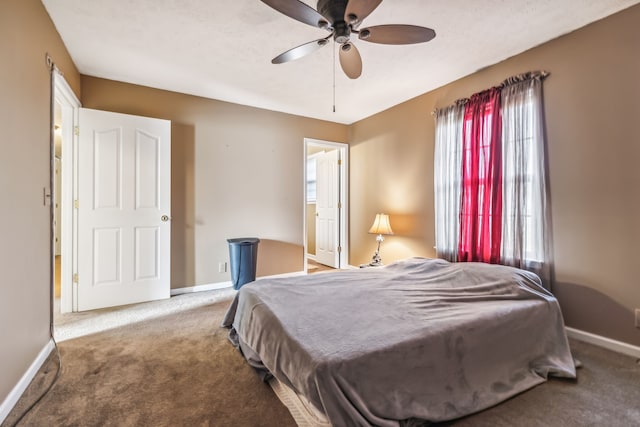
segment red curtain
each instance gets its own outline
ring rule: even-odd
[[[461,224],[458,254],[458,261],[475,261],[491,263],[498,263],[500,258],[502,223],[502,183],[501,136],[500,89],[493,88],[486,91],[473,95],[465,107],[463,130],[462,175],[463,181],[462,185]]]

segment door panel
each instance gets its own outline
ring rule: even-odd
[[[318,156],[316,169],[317,177],[317,192],[316,207],[317,211],[316,224],[316,261],[322,264],[330,266],[335,268],[339,268],[339,254],[338,250],[339,234],[338,220],[339,216],[339,211],[338,207],[339,199],[339,169],[338,165],[339,157],[339,150],[333,150]]]
[[[92,250],[94,255],[92,261],[93,265],[94,277],[93,282],[95,286],[108,285],[119,283],[121,279],[120,271],[121,245],[121,228],[103,228],[94,230],[93,246]]]
[[[157,177],[159,176],[158,163],[159,151],[161,142],[158,138],[139,131],[136,131],[136,197],[136,208],[158,208],[158,192],[159,190]]]
[[[159,260],[155,249],[159,247],[159,227],[137,227],[135,231],[135,246],[136,250],[135,257],[135,280],[152,279],[157,279],[159,271]]]
[[[170,219],[170,121],[85,109],[80,109],[80,124],[78,187],[78,310],[86,310],[167,298],[170,294],[170,222],[160,219],[164,216]]]
[[[94,210],[120,207],[120,195],[122,176],[122,166],[121,162],[122,146],[122,129],[110,129],[103,131],[95,131],[94,137],[92,142],[94,147],[91,162],[94,166],[93,182]]]

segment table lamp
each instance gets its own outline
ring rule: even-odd
[[[381,258],[379,254],[380,250],[380,244],[384,239],[383,235],[394,235],[389,222],[389,218],[387,214],[381,213],[376,215],[374,222],[368,233],[373,234],[377,234],[376,239],[378,243],[376,252],[373,256],[371,261],[370,266],[379,266],[383,265]]]

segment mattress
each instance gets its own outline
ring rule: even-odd
[[[561,311],[555,297],[543,287],[535,274],[511,267],[474,263],[452,263],[436,259],[413,258],[380,267],[285,278],[264,279],[243,286],[236,295],[222,324],[230,329],[229,338],[266,381],[272,377],[304,398],[334,425],[395,426],[410,420],[446,421],[485,409],[539,384],[552,375],[575,378],[575,370],[564,329]]]

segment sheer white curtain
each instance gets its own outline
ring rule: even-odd
[[[547,75],[543,73],[530,73],[506,80],[502,92],[502,105],[503,213],[501,263],[532,271],[539,275],[546,287],[550,287],[550,223],[549,218],[545,166],[544,122],[542,96],[542,79]]]
[[[454,105],[435,111],[435,142],[434,165],[435,223],[436,252],[437,257],[453,262],[457,261],[460,226],[460,205],[462,170],[461,160],[462,146],[462,136],[464,113],[464,102],[459,102]]]

